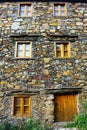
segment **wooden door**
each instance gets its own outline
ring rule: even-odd
[[[76,102],[76,95],[70,94],[66,95],[61,95],[55,96],[54,104],[55,106],[54,115],[55,113],[55,121],[61,122],[72,121],[74,117],[77,113],[77,109],[76,105],[77,107]]]

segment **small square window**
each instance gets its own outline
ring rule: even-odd
[[[17,42],[16,45],[16,57],[23,58],[31,58],[31,45],[32,47],[31,42]]]
[[[67,15],[66,4],[62,4],[58,3],[60,4],[57,3],[55,4],[54,5],[54,16],[66,16]]]
[[[60,58],[69,58],[70,56],[70,43],[55,43],[55,57]]]
[[[31,114],[31,100],[30,96],[24,96],[26,95],[22,96],[24,95],[17,96],[19,95],[13,97],[13,116],[29,116],[30,118]]]
[[[19,16],[24,17],[28,17],[32,16],[32,5],[30,4],[20,4],[19,7]]]

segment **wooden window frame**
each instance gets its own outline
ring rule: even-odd
[[[32,10],[33,6],[32,3],[28,2],[24,3],[25,2],[21,3],[18,5],[18,16],[21,17],[32,17]],[[24,16],[20,16],[20,9],[21,5],[24,5],[25,9],[24,7]],[[27,11],[27,7],[29,4],[31,8],[30,11],[30,16],[28,16],[26,15]]]
[[[70,42],[56,42],[55,44],[54,42],[54,47],[55,57],[58,58],[70,58]],[[57,53],[56,46],[58,44],[60,44],[61,45],[60,50],[61,56],[58,57],[56,53]],[[67,49],[68,56],[65,57],[64,54],[64,44],[68,44],[68,51]]]
[[[18,41],[17,43],[16,41],[15,48],[15,58],[31,58],[32,56],[32,42],[30,41]],[[30,44],[30,55],[28,56],[24,56],[25,50],[24,51],[25,47],[25,44]],[[18,44],[23,44],[23,52],[21,57],[18,56]]]
[[[13,116],[16,117],[24,117],[22,116],[27,117],[31,117],[31,97],[28,95],[16,95],[12,97],[12,106],[13,110],[12,113],[13,111]],[[16,115],[15,114],[15,109],[16,105],[15,104],[15,99],[17,98],[21,98],[21,103],[20,107],[21,109],[20,114]],[[29,109],[29,113],[27,114],[28,115],[24,114],[23,110],[24,112],[24,106],[23,99],[25,98],[29,98],[29,104],[28,105]]]
[[[54,3],[53,8],[53,16],[55,16],[55,17],[59,16],[62,17],[67,16],[67,8],[66,3]],[[58,11],[60,13],[56,16],[54,10],[55,5],[59,6],[58,7]],[[64,5],[64,16],[61,15],[61,7],[60,9],[61,5]]]

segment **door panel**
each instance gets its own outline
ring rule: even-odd
[[[66,95],[61,95],[55,96],[55,102],[54,100],[55,106],[55,110],[54,111],[55,117],[55,121],[61,122],[72,121],[74,117],[77,113],[76,104],[76,95],[70,94]]]

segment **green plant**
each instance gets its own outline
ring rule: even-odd
[[[27,122],[22,124],[20,128],[20,130],[24,130],[22,129],[29,130],[46,130],[46,126],[42,125],[41,124],[39,121],[35,120],[32,118],[30,118]]]
[[[14,125],[12,125],[6,122],[3,122],[1,126],[0,125],[0,130],[17,130],[17,127]]]
[[[67,125],[68,128],[72,127],[76,127],[80,129],[78,130],[87,130],[87,101],[86,101],[83,106],[84,110],[84,112],[76,116],[73,123]]]
[[[8,123],[4,121],[0,127],[0,130],[8,130],[9,128],[9,124],[6,124]]]
[[[69,128],[75,127],[75,124],[73,123],[69,123],[64,127]]]
[[[7,122],[3,122],[0,127],[0,130],[47,130],[47,127],[46,126],[41,124],[39,121],[32,118],[31,118],[26,122],[22,123],[17,126],[15,125],[13,125]]]
[[[83,113],[79,115],[76,117],[75,118],[74,123],[75,121],[75,126],[81,130],[87,130],[87,112],[83,112]]]
[[[12,126],[11,124],[10,129],[7,130],[17,130],[17,126],[13,125]]]

